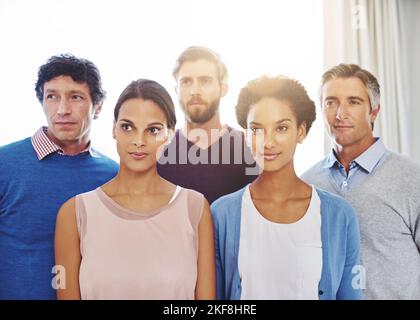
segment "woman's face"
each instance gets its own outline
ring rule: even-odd
[[[297,120],[291,108],[287,102],[270,97],[264,97],[256,103],[250,106],[249,112],[247,116],[247,139],[248,143],[251,147],[253,155],[258,165],[265,171],[277,171],[285,167],[289,164],[293,165],[293,159],[297,143],[301,143],[306,135],[306,128],[304,122],[297,128]]]
[[[117,120],[114,124],[113,131],[113,135],[117,143],[117,150],[120,157],[120,166],[133,171],[143,172],[156,165],[157,160],[160,156],[164,148],[165,143],[170,140],[170,137],[173,131],[167,128],[167,119],[162,109],[153,101],[136,98],[125,101],[121,106]]]

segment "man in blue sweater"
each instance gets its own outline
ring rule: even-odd
[[[344,197],[356,210],[360,224],[361,242],[361,262],[365,269],[365,298],[370,299],[420,299],[420,166],[401,155],[387,149],[381,139],[373,135],[373,126],[380,109],[380,89],[377,79],[369,72],[356,65],[342,64],[329,69],[323,76],[321,91],[322,108],[327,130],[333,142],[333,150],[327,157],[303,174],[303,180]]]
[[[101,78],[97,67],[90,61],[67,54],[51,57],[39,70],[35,90],[47,119],[48,126],[40,128],[32,137],[0,147],[0,299],[55,299],[54,280],[54,235],[56,215],[61,205],[70,198],[76,195],[96,188],[115,176],[118,170],[117,163],[92,149],[89,134],[92,122],[100,113],[105,94],[101,86]]]

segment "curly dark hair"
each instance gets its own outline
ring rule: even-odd
[[[94,105],[102,105],[106,95],[106,93],[102,88],[101,77],[98,68],[91,61],[82,58],[78,58],[71,54],[62,54],[60,55],[50,57],[46,63],[39,68],[37,81],[35,87],[36,95],[41,104],[43,103],[44,84],[54,78],[60,76],[69,76],[76,82],[84,82],[89,86],[90,96]]]
[[[304,87],[296,80],[283,76],[270,77],[268,76],[262,76],[247,83],[245,87],[241,89],[235,109],[238,123],[243,128],[247,129],[247,118],[250,107],[265,97],[271,97],[279,100],[288,102],[297,119],[297,125],[300,126],[304,121],[306,124],[306,132],[308,133],[312,124],[316,117],[316,108],[314,103],[309,97]]]
[[[167,121],[167,125],[169,129],[173,129],[176,125],[176,121],[175,108],[171,97],[167,90],[161,85],[157,82],[152,80],[144,79],[139,79],[134,81],[133,81],[124,89],[119,98],[114,109],[114,120],[117,121],[120,110],[123,103],[128,100],[133,99],[139,99],[150,100],[157,104],[161,110],[165,113]]]

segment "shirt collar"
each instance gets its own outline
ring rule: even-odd
[[[354,160],[356,163],[368,172],[371,173],[382,157],[385,153],[386,152],[386,148],[381,138],[375,138],[376,142],[372,145],[364,152],[358,157]]]
[[[44,159],[47,156],[51,154],[56,152],[62,155],[68,155],[56,144],[48,137],[46,133],[47,131],[47,127],[41,127],[31,138],[31,142],[34,148],[38,158],[40,160]],[[76,156],[80,154],[85,152],[89,152],[93,157],[98,157],[98,155],[91,147],[91,143],[89,142],[86,148],[82,150],[77,154],[73,154],[70,156]]]
[[[375,143],[371,145],[368,149],[355,159],[353,161],[369,173],[373,170],[380,160],[385,153],[386,152],[386,148],[381,138],[375,138]],[[336,164],[340,164],[339,160],[338,160],[334,151],[332,151],[325,160],[323,167],[326,168],[331,168]]]

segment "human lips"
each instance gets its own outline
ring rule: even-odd
[[[206,102],[202,100],[192,100],[188,102],[188,106],[199,106],[206,105]]]
[[[354,127],[352,125],[344,124],[336,124],[332,127],[335,127],[333,128],[339,130],[344,129],[350,129]]]
[[[134,160],[142,160],[148,156],[148,153],[142,152],[129,152],[129,153]]]
[[[270,161],[272,161],[276,159],[280,153],[265,153],[261,156],[263,156],[265,160]]]
[[[53,123],[55,124],[54,125],[62,128],[66,128],[75,126],[77,124],[76,122],[68,121],[57,121]]]

